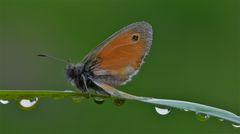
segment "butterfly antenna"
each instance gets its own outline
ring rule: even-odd
[[[54,59],[52,60],[58,61],[64,63],[69,64],[70,61],[68,60],[64,60],[50,55],[44,54],[39,54],[36,56],[47,58]]]

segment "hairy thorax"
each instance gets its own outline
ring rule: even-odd
[[[88,86],[90,81],[88,78],[88,71],[87,73],[84,69],[84,65],[82,64],[69,64],[71,65],[67,65],[66,70],[66,76],[68,80],[72,83],[79,89],[84,92],[87,91]]]

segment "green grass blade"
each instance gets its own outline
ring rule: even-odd
[[[230,121],[235,123],[240,124],[240,117],[233,113],[222,109],[209,106],[201,104],[190,102],[177,100],[161,99],[151,98],[143,97],[140,99],[138,99],[139,101],[153,104],[177,108],[180,109],[192,111],[194,112],[203,114],[212,116],[217,117],[220,119],[222,119]]]
[[[71,91],[63,91],[43,90],[0,90],[0,100],[12,100],[27,99],[36,98],[34,97],[43,98],[52,98],[73,97],[83,97],[87,98],[92,97],[111,98],[115,98],[122,99],[138,101],[152,104],[170,107],[192,111],[198,113],[204,114],[212,116],[232,122],[238,124],[240,124],[240,116],[237,115],[233,113],[222,109],[209,106],[201,104],[190,102],[177,100],[161,99],[145,97],[141,97],[132,95],[115,89],[112,89],[113,93],[114,91],[114,96],[110,96],[95,94],[89,94]]]

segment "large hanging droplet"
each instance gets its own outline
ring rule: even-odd
[[[0,100],[0,103],[3,104],[8,104],[10,102],[7,100]]]
[[[170,110],[165,108],[163,109],[164,108],[155,107],[156,112],[161,115],[166,115],[170,113]]]
[[[232,124],[232,126],[236,128],[240,128],[240,124]]]
[[[38,100],[38,98],[36,97],[33,99],[23,99],[19,101],[19,103],[22,109],[25,110],[29,110],[33,109],[33,107],[37,104]]]
[[[209,115],[200,113],[196,113],[196,118],[200,121],[206,121],[211,117]]]

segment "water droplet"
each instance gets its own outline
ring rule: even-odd
[[[37,97],[33,99],[24,99],[20,100],[19,104],[20,104],[21,107],[25,110],[29,110],[33,108],[38,101],[38,98]]]
[[[219,119],[219,121],[223,122],[225,120],[223,119]]]
[[[114,104],[117,106],[122,106],[125,102],[125,100],[123,99],[114,99]]]
[[[98,97],[94,97],[94,102],[98,104],[103,104],[105,100],[102,98]]]
[[[85,98],[81,96],[74,96],[73,98],[72,96],[72,101],[75,103],[79,103]]]
[[[182,109],[187,112],[188,111],[190,110],[187,109]]]
[[[232,126],[236,128],[240,128],[240,124],[232,124]]]
[[[161,115],[166,115],[170,113],[170,110],[168,109],[164,109],[166,108],[162,109],[164,108],[155,107],[156,112]]]
[[[55,100],[59,100],[64,98],[64,96],[56,95],[55,95],[51,97]]]
[[[64,90],[64,92],[74,92],[71,90]]]
[[[10,102],[7,100],[0,100],[0,103],[3,104],[8,104]]]
[[[206,121],[211,117],[209,115],[200,113],[196,113],[196,118],[200,121]]]

